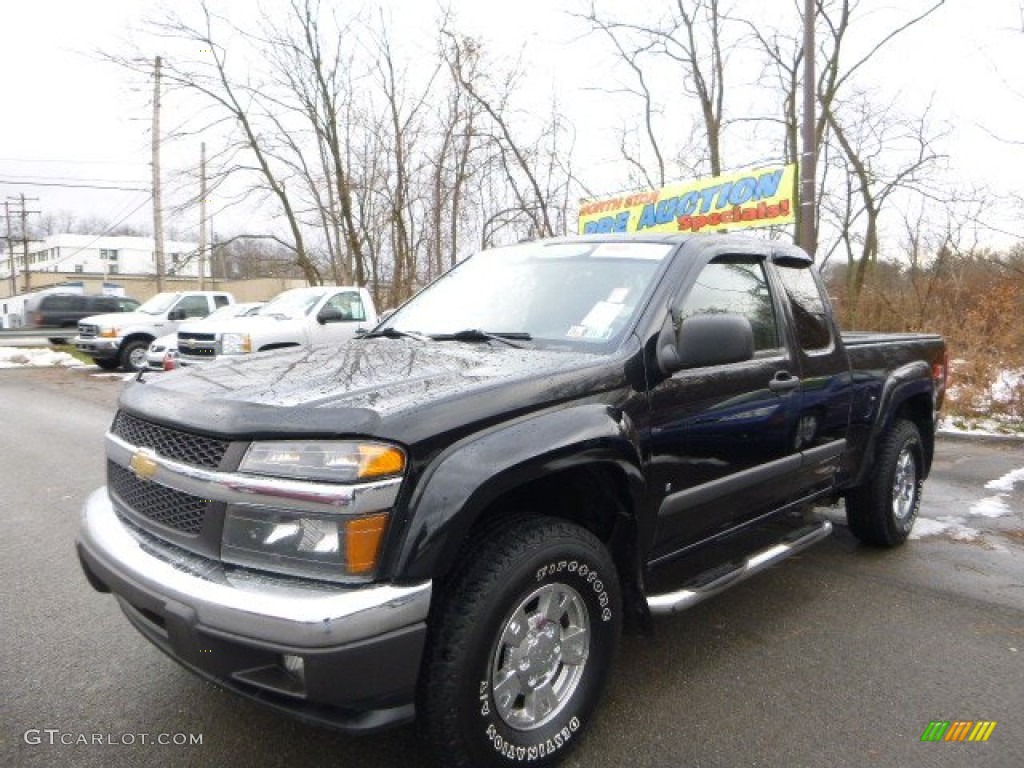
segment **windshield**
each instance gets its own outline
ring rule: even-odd
[[[293,318],[301,317],[309,313],[323,297],[327,291],[311,291],[304,289],[295,289],[281,293],[265,305],[257,314],[264,315],[278,315]]]
[[[671,244],[632,242],[574,242],[527,244],[485,251],[465,260],[394,313],[384,327],[430,335],[451,334],[471,329],[497,333],[529,334],[536,343],[596,350],[613,347],[637,314],[663,261],[675,246]]]
[[[179,294],[171,293],[158,293],[138,307],[135,311],[155,315],[160,315],[167,311],[173,305]]]

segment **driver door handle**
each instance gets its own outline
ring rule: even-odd
[[[800,378],[793,375],[786,371],[779,371],[769,383],[769,389],[774,392],[784,392],[793,390],[799,387],[800,383]]]

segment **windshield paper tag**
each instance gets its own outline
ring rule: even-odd
[[[598,301],[579,325],[572,327],[567,335],[577,338],[581,337],[603,339],[609,337],[611,326],[623,310],[623,305],[619,303],[613,303],[606,301]],[[583,331],[579,333],[581,326]]]

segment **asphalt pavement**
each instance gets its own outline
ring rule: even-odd
[[[611,682],[588,735],[566,766],[808,767],[813,766],[1024,766],[1024,471],[1024,443],[941,439],[922,507],[921,537],[892,552],[861,547],[841,524],[826,542],[679,616],[657,620],[653,637],[625,637]],[[80,573],[73,547],[81,503],[104,479],[102,436],[112,417],[121,380],[76,370],[0,370],[0,766],[51,766],[363,766],[415,768],[434,764],[413,726],[360,739],[302,725],[194,678],[142,639],[122,616],[112,597],[93,592]],[[998,723],[985,743],[923,743],[920,736],[932,720],[986,720]]]

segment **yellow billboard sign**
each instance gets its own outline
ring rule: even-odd
[[[681,182],[660,189],[585,202],[580,206],[578,231],[581,235],[614,232],[675,232],[726,231],[789,223],[795,220],[794,182],[796,170],[795,164],[736,172],[717,177]]]

